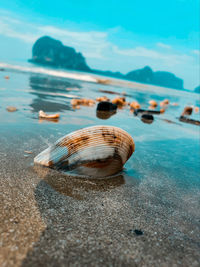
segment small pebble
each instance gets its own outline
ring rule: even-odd
[[[143,232],[141,230],[135,229],[134,231],[136,235],[143,235]]]
[[[152,123],[154,119],[153,115],[149,114],[142,114],[141,119],[144,123],[152,124],[150,123]]]
[[[131,233],[135,233],[137,235],[143,235],[143,232],[140,230],[136,229],[134,230],[132,229],[128,231]]]
[[[97,110],[100,111],[113,111],[117,110],[117,105],[109,102],[107,101],[101,101],[103,102],[99,102],[97,106]]]

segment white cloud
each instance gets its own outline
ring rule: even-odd
[[[21,20],[8,12],[0,12],[0,35],[17,39],[29,45],[29,47],[40,37],[44,35],[48,35],[61,41],[65,45],[73,47],[78,51],[82,53],[86,58],[89,66],[95,68],[110,69],[114,71],[117,70],[125,72],[148,65],[158,70],[162,70],[171,71],[181,77],[188,77],[191,81],[193,73],[197,73],[197,69],[199,68],[199,63],[197,57],[200,54],[199,50],[192,50],[190,54],[187,55],[180,50],[175,50],[169,45],[158,41],[151,49],[147,48],[146,44],[132,47],[133,48],[123,48],[114,43],[109,41],[110,37],[117,33],[120,27],[118,27],[104,31],[75,31],[68,28],[61,28],[50,25],[42,25],[32,24],[26,21]],[[195,83],[195,77],[191,83]]]
[[[200,50],[192,50],[192,53],[196,55],[200,56]]]
[[[41,35],[48,34],[55,38],[61,39],[63,43],[69,46],[73,46],[74,47],[83,53],[86,57],[91,58],[102,58],[104,57],[103,52],[110,44],[107,40],[107,33],[105,32],[90,31],[86,32],[79,32],[71,31],[67,29],[62,29],[52,26],[39,26],[38,29]]]
[[[5,17],[5,16],[0,18],[0,35],[7,36],[7,37],[16,38],[28,43],[33,43],[37,37],[38,36],[34,34],[29,32],[23,32],[23,30],[19,28],[24,28],[24,24],[21,21],[13,19],[14,18]]]
[[[160,42],[156,44],[158,45],[156,46],[166,49],[171,49],[171,46]]]
[[[162,53],[158,51],[152,49],[148,49],[144,47],[136,47],[132,49],[121,49],[116,46],[113,46],[114,51],[117,55],[118,54],[130,57],[134,57],[149,58],[153,60],[163,61],[166,65],[167,66],[182,64],[186,62],[190,62],[192,59],[193,58],[185,54],[171,53]]]
[[[107,40],[108,32],[92,31],[87,31],[89,32],[83,31],[72,31],[68,29],[64,29],[49,25],[42,26],[40,25],[34,25],[11,17],[7,14],[0,17],[0,35],[7,36],[7,37],[16,38],[24,42],[29,43],[34,43],[36,39],[44,35],[48,35],[54,38],[61,40],[63,44],[68,46],[72,46],[78,51],[83,53],[85,57],[89,58],[104,59],[104,51],[111,45]],[[23,26],[26,25],[26,27]]]

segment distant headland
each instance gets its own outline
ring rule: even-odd
[[[125,75],[119,72],[105,71],[98,70],[92,69],[87,65],[86,60],[82,54],[78,52],[72,47],[65,46],[59,41],[52,38],[48,36],[43,36],[36,41],[33,46],[32,51],[32,59],[28,60],[30,62],[42,65],[63,68],[80,71],[83,71],[101,75],[134,81],[144,83],[166,87],[177,89],[184,89],[183,84],[183,80],[177,77],[173,74],[169,72],[162,71],[158,71],[154,72],[149,66],[137,70],[131,71]]]
[[[200,85],[198,86],[194,89],[195,94],[196,93],[200,93]]]

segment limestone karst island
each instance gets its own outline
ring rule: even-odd
[[[89,72],[117,78],[144,83],[177,89],[183,89],[183,80],[177,77],[173,74],[169,72],[161,71],[154,71],[148,66],[141,69],[131,71],[126,74],[123,74],[119,72],[105,71],[98,70],[92,69],[87,65],[85,57],[79,52],[77,52],[74,48],[63,45],[61,41],[56,40],[48,36],[43,36],[37,40],[33,46],[32,53],[32,57],[29,61],[33,63],[49,66],[74,70]]]

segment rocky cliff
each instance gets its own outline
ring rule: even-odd
[[[32,53],[32,58],[30,62],[56,67],[71,69],[73,70],[90,71],[90,69],[86,63],[86,61],[82,54],[75,51],[75,49],[67,46],[65,46],[59,41],[47,36],[45,36],[38,39],[33,46]]]
[[[200,93],[200,85],[194,89],[194,92],[199,93]]]
[[[173,74],[169,72],[160,71],[154,72],[153,71],[150,67],[147,66],[142,69],[137,70],[129,72],[125,77],[130,80],[136,81],[144,83],[148,83],[150,84],[162,86],[172,88],[179,89],[183,89],[183,80],[177,77]]]
[[[135,70],[130,72],[125,75],[119,72],[106,71],[90,69],[90,67],[88,66],[84,57],[81,53],[77,53],[75,49],[64,45],[59,41],[47,36],[45,36],[38,39],[33,46],[32,53],[32,59],[28,61],[35,63],[56,67],[64,68],[68,69],[84,71],[102,75],[112,77],[145,83],[167,87],[172,88],[179,89],[183,89],[183,80],[177,77],[173,74],[169,72],[159,71],[154,72],[148,65],[142,69]]]

